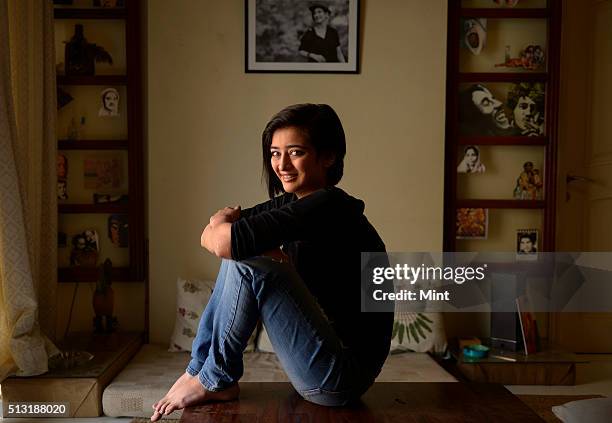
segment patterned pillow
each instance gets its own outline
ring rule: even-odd
[[[192,347],[192,343],[197,331],[201,315],[210,298],[214,286],[213,282],[197,280],[186,280],[179,277],[177,280],[177,311],[174,330],[170,342],[169,351],[173,352],[184,351],[191,351]]]
[[[197,280],[186,280],[179,277],[177,280],[177,304],[176,308],[177,312],[175,324],[168,351],[170,352],[191,351],[193,341],[197,332],[201,316],[211,296],[214,286],[214,282]],[[249,340],[244,352],[252,352],[255,348],[255,339],[257,330],[255,330]]]
[[[390,352],[394,353],[406,351],[444,353],[447,347],[447,341],[443,321],[443,317],[441,313],[421,313],[400,311],[396,311],[395,313]]]

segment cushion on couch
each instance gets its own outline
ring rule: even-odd
[[[212,294],[214,287],[214,282],[195,279],[186,280],[180,277],[176,281],[177,293],[177,299],[175,325],[169,344],[168,352],[191,351],[193,341],[197,332],[201,316]],[[245,351],[253,351],[255,347],[255,331],[247,344]]]
[[[193,340],[196,334],[201,314],[209,300],[214,286],[213,282],[198,280],[188,280],[178,277],[176,283],[177,291],[176,314],[174,330],[169,343],[169,351],[191,351]]]
[[[391,348],[391,353],[406,351],[444,353],[447,348],[447,341],[444,326],[443,317],[441,313],[422,313],[395,311],[394,322],[392,335]]]

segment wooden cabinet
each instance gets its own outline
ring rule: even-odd
[[[146,261],[145,242],[144,150],[143,139],[140,4],[139,0],[127,0],[124,7],[94,7],[92,0],[75,0],[73,6],[56,6],[54,10],[58,95],[65,103],[58,110],[58,164],[67,162],[67,170],[61,178],[68,198],[58,199],[59,240],[58,271],[59,282],[97,281],[98,276],[97,266],[109,257],[113,263],[113,281],[130,282],[144,282]],[[81,25],[87,42],[103,48],[112,58],[114,64],[96,63],[94,75],[67,75],[64,50],[74,33],[77,25]],[[75,260],[73,240],[89,228],[97,232],[99,251],[96,262]],[[118,97],[118,110],[113,113],[103,113],[104,93],[109,91]]]

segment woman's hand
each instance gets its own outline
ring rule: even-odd
[[[309,56],[311,58],[317,62],[321,63],[326,61],[325,57],[322,55],[317,54],[313,53],[310,53]]]
[[[214,215],[209,218],[209,224],[213,225],[217,225],[221,223],[232,223],[240,218],[241,210],[240,205],[233,207],[226,207],[217,211]]]
[[[209,220],[209,224],[206,226],[201,235],[201,246],[218,257],[225,258],[231,258],[231,224],[240,218],[241,209],[239,205],[234,207],[226,207],[216,212]]]

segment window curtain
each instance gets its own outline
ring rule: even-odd
[[[55,62],[52,0],[0,0],[0,381],[10,374],[25,376],[40,374],[47,371],[48,356],[57,351],[50,340],[55,338],[56,321],[57,255],[56,140],[55,125],[56,103]]]

